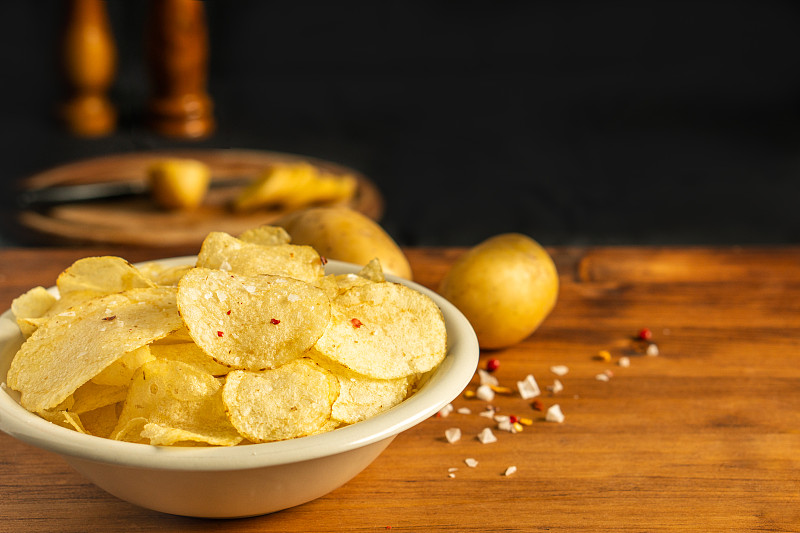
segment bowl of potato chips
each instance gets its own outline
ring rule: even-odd
[[[187,516],[226,518],[271,513],[322,497],[358,475],[402,432],[426,420],[459,395],[472,378],[478,361],[478,343],[470,324],[451,303],[419,284],[384,274],[377,260],[363,266],[324,260],[311,247],[292,245],[284,231],[266,225],[235,237],[224,233],[210,233],[197,256],[167,259],[136,265],[114,256],[82,258],[61,273],[52,288],[36,287],[19,296],[0,318],[0,430],[27,443],[55,453],[96,485],[123,500],[158,511]]]

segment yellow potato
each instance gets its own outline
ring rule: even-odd
[[[170,158],[155,162],[148,170],[148,179],[153,197],[157,204],[167,209],[184,210],[196,209],[202,202],[210,185],[211,177],[210,167],[200,161],[189,159]]]
[[[399,247],[383,228],[374,221],[361,213],[344,207],[319,207],[293,212],[275,223],[286,229],[290,236],[292,244],[313,246],[323,257],[363,265],[368,264],[373,258],[378,258],[384,271],[407,279],[412,279],[412,272],[407,259]]]
[[[538,243],[524,235],[511,233],[495,236],[474,247],[456,261],[439,286],[439,293],[453,303],[467,318],[475,329],[481,348],[492,349],[506,347],[521,341],[534,332],[554,307],[557,299],[559,283],[556,268],[550,256]]]

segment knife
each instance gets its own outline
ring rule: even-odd
[[[103,182],[86,184],[50,187],[26,190],[19,193],[16,198],[18,207],[23,208],[61,203],[78,202],[93,200],[148,195],[151,189],[145,181],[121,181],[119,182]],[[245,185],[253,181],[254,177],[236,177],[211,181],[210,188],[234,187]]]

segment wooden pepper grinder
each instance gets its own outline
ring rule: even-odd
[[[68,89],[68,100],[60,107],[61,116],[70,132],[83,136],[103,136],[114,130],[117,118],[116,111],[106,94],[113,81],[116,68],[116,50],[104,0],[70,0],[68,4],[67,17],[62,38],[62,47],[61,54],[63,73]]]
[[[166,136],[184,138],[201,138],[211,134],[215,126],[212,101],[206,90],[208,50],[208,39],[203,2],[198,0],[151,0],[146,42],[146,51],[152,86],[152,94],[148,104],[148,124],[158,133]]]

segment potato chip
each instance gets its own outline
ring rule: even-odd
[[[182,324],[176,305],[176,290],[168,288],[135,289],[90,300],[77,305],[70,312],[58,314],[42,324],[23,344],[13,360],[7,376],[8,387],[21,392],[21,405],[27,409],[36,412],[47,410],[59,404],[79,387],[123,355],[179,328]]]
[[[275,369],[262,372],[234,371],[229,374],[223,387],[223,401],[231,421],[243,436],[255,443],[283,440],[304,436],[316,433],[329,423],[332,406],[338,395],[338,381],[332,374],[307,358],[300,358]]]
[[[143,417],[138,417],[127,420],[123,423],[118,422],[116,427],[113,430],[109,436],[110,439],[128,442],[144,444],[149,444],[149,439],[141,436],[142,431],[148,422],[148,419]]]
[[[197,267],[222,270],[245,275],[255,275],[268,274],[290,277],[308,282],[313,282],[324,275],[323,263],[318,253],[309,246],[300,246],[289,244],[279,244],[266,246],[243,241],[223,232],[213,232],[208,235],[202,245],[197,261]]]
[[[236,197],[232,207],[237,211],[247,211],[267,207],[279,206],[287,210],[295,210],[312,205],[332,204],[346,202],[356,193],[357,181],[354,176],[333,174],[305,162],[276,165],[268,168]]]
[[[195,366],[214,376],[218,377],[226,375],[231,369],[217,362],[192,341],[187,343],[163,344],[154,344],[149,347],[150,352],[155,358],[160,359],[179,361]]]
[[[66,410],[71,413],[82,414],[109,405],[115,404],[124,400],[127,395],[127,386],[99,385],[89,381],[79,387],[72,395],[74,401],[72,405]]]
[[[109,365],[98,374],[91,379],[91,382],[99,385],[116,386],[127,386],[133,376],[136,369],[146,362],[156,358],[151,354],[149,346],[145,345],[125,354],[121,357]]]
[[[188,329],[184,324],[182,327],[162,338],[155,340],[150,346],[159,345],[177,344],[186,343],[193,343],[194,341],[189,333]]]
[[[118,409],[121,409],[121,401],[120,403],[107,405],[81,414],[80,419],[86,432],[92,435],[104,438],[109,438],[118,421]]]
[[[29,337],[42,321],[35,320],[42,317],[54,304],[57,300],[56,297],[49,292],[44,287],[39,286],[31,289],[22,295],[13,300],[11,306],[11,310],[24,336]]]
[[[209,374],[183,362],[157,359],[144,364],[137,371],[131,383],[117,426],[112,434],[112,438],[138,441],[141,437],[153,444],[173,444],[180,441],[197,441],[215,445],[235,445],[243,439],[228,420],[222,401],[222,386],[218,380]],[[139,419],[145,419],[141,425]],[[169,428],[178,432],[169,432]]]
[[[139,436],[148,441],[150,445],[161,446],[202,446],[208,444],[209,438],[207,433],[199,433],[183,429],[175,428],[149,422],[143,426]],[[213,442],[209,444],[222,445],[234,445],[241,441],[241,436],[235,443],[232,438],[228,441]]]
[[[80,432],[81,433],[88,433],[83,425],[79,415],[58,409],[52,409],[54,410],[43,411],[38,413],[41,417],[50,422],[62,427]]]
[[[378,258],[374,258],[358,272],[358,277],[359,276],[373,282],[385,282],[385,276],[382,267]]]
[[[76,261],[59,275],[56,282],[59,292],[62,297],[70,292],[86,290],[104,294],[115,293],[137,288],[149,288],[156,285],[142,274],[137,268],[127,261],[119,257],[114,256],[84,257]]]
[[[178,265],[169,267],[157,262],[151,262],[137,267],[142,274],[158,286],[177,286],[180,279],[186,272],[195,266],[194,264]]]
[[[407,397],[415,378],[411,376],[388,380],[377,379],[364,376],[328,359],[312,350],[311,358],[335,376],[339,382],[340,392],[332,407],[331,418],[342,423],[351,424],[364,420],[391,408],[400,403]]]
[[[195,343],[220,364],[239,369],[262,370],[277,367],[301,356],[310,349],[323,333],[330,317],[330,301],[323,291],[306,283],[290,278],[270,275],[254,276],[233,275],[222,271],[197,268],[184,276],[178,287],[178,308]]]
[[[239,239],[246,242],[267,246],[286,244],[290,244],[291,238],[286,230],[279,226],[263,225],[258,227],[247,230],[238,236]]]
[[[316,349],[329,358],[360,374],[381,379],[394,379],[430,371],[442,361],[446,353],[446,331],[442,313],[430,298],[406,286],[390,282],[355,285],[332,300],[330,323],[325,333],[316,344]]]

